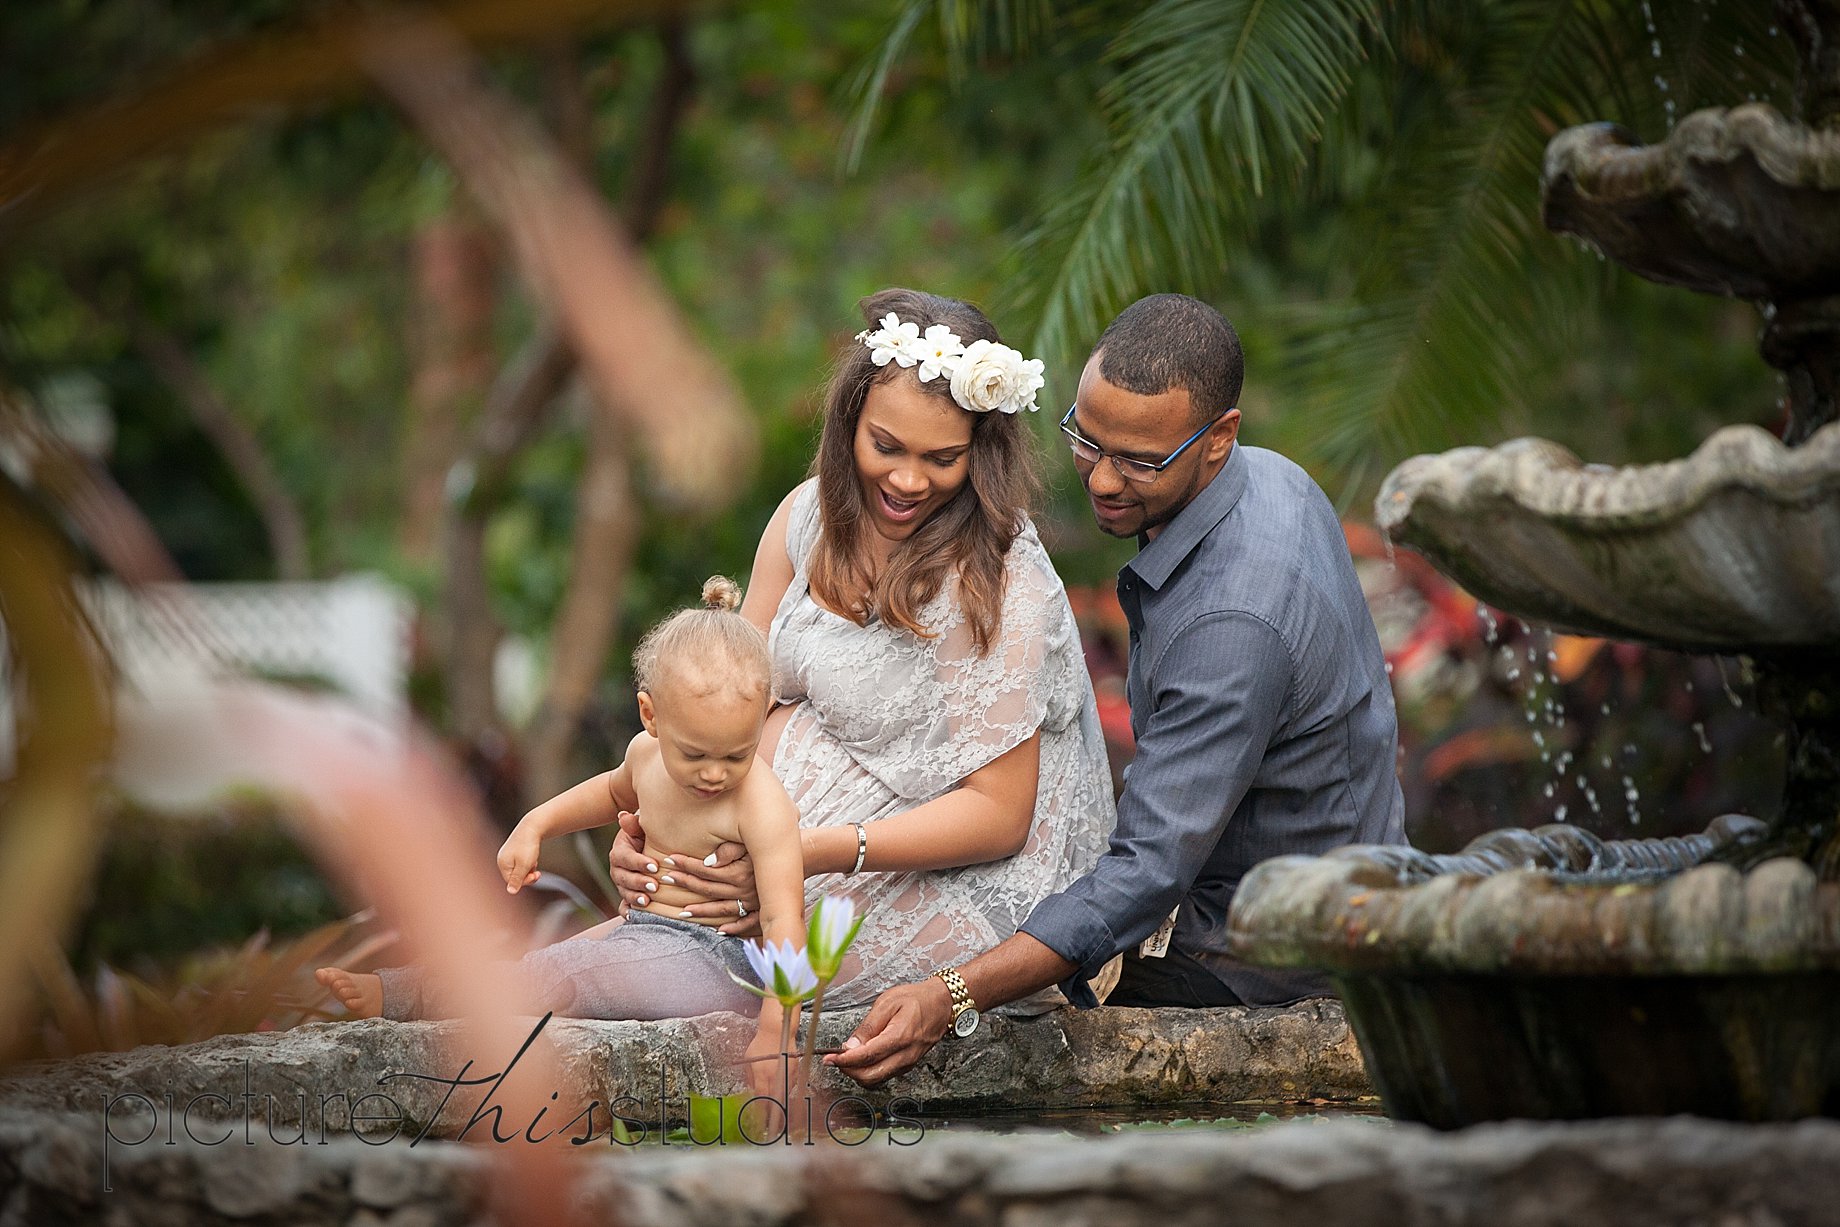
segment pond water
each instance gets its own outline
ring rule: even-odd
[[[1344,1102],[1238,1103],[1201,1102],[1103,1108],[1074,1108],[1003,1112],[923,1113],[897,1107],[900,1101],[875,1110],[873,1119],[845,1098],[813,1114],[811,1136],[851,1148],[874,1140],[907,1146],[939,1134],[990,1133],[1098,1137],[1154,1130],[1251,1130],[1286,1122],[1320,1122],[1332,1119],[1354,1119],[1388,1125],[1378,1098]],[[751,1115],[745,1127],[735,1113],[759,1111],[745,1106],[746,1094],[728,1098],[691,1097],[691,1126],[674,1129],[658,1140],[666,1144],[714,1145],[770,1142],[778,1127]]]
[[[1019,1112],[957,1113],[922,1116],[926,1131],[1017,1133],[1046,1131],[1085,1136],[1097,1136],[1149,1129],[1191,1128],[1244,1129],[1283,1122],[1354,1118],[1387,1124],[1378,1098],[1351,1102],[1313,1103],[1226,1104],[1213,1102],[1108,1108],[1070,1108]]]

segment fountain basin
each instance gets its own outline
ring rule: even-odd
[[[1755,426],[1724,427],[1683,461],[1618,468],[1585,464],[1564,447],[1539,439],[1518,439],[1491,449],[1470,447],[1406,460],[1387,477],[1376,505],[1377,522],[1392,539],[1417,549],[1474,595],[1500,608],[1577,633],[1639,640],[1678,650],[1728,652],[1789,648],[1840,649],[1840,575],[1831,564],[1840,550],[1840,423],[1830,423],[1794,449]]]
[[[1683,1113],[1738,1120],[1782,1120],[1840,1113],[1840,883],[1821,883],[1801,861],[1774,858],[1745,873],[1714,862],[1669,875],[1671,862],[1715,856],[1762,833],[1755,819],[1725,818],[1689,841],[1607,843],[1573,827],[1491,832],[1453,858],[1396,848],[1347,848],[1322,857],[1282,857],[1256,866],[1238,888],[1230,921],[1233,951],[1254,964],[1325,969],[1336,981],[1372,1079],[1391,1115],[1448,1129],[1506,1118],[1554,1119]]]
[[[1732,297],[1778,300],[1827,296],[1840,289],[1840,132],[1812,129],[1787,119],[1766,104],[1700,110],[1684,118],[1661,144],[1644,146],[1616,124],[1596,123],[1565,130],[1548,144],[1542,175],[1543,220],[1550,230],[1580,237],[1611,259],[1649,280]]]

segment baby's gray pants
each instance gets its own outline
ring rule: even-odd
[[[552,1011],[562,1016],[606,1020],[657,1020],[724,1011],[753,1014],[760,1000],[730,979],[731,970],[750,983],[758,983],[747,962],[742,940],[721,934],[714,928],[635,910],[620,924],[598,936],[569,939],[529,953],[519,963],[538,998],[520,1011],[534,1014]],[[380,971],[383,987],[383,1017],[398,1020],[450,1017],[455,1011],[444,1006],[417,968],[393,968]]]

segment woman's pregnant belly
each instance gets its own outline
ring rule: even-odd
[[[794,704],[780,704],[770,712],[764,724],[762,735],[755,755],[762,763],[770,768],[783,732],[795,709]]]

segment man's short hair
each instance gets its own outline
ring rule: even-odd
[[[1106,328],[1094,349],[1101,357],[1099,374],[1109,383],[1139,395],[1155,395],[1180,387],[1189,393],[1195,427],[1214,419],[1236,404],[1243,384],[1244,360],[1240,342],[1230,322],[1214,307],[1183,294],[1165,293],[1142,298],[1121,312]]]

